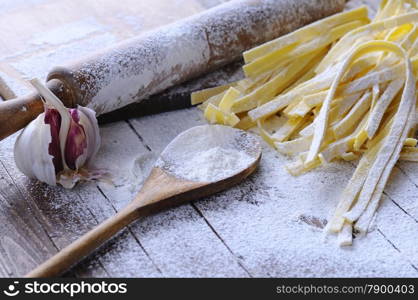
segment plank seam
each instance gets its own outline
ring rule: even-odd
[[[127,226],[127,228],[129,232],[142,250],[146,256],[159,273],[164,275],[162,271],[159,267],[151,257],[147,250],[144,247],[137,236],[135,235],[130,226]],[[117,209],[116,208],[107,196],[100,187],[96,184],[96,187],[100,193],[106,200],[115,212],[116,213],[117,213]]]
[[[37,215],[38,214],[33,214],[33,215],[35,219],[40,225],[40,226],[48,239],[49,239],[51,243],[58,252],[59,250],[59,248],[53,240],[44,226],[45,223],[40,221],[39,219]],[[25,198],[25,202],[29,201],[27,199],[22,192],[20,187],[16,183],[14,179],[8,171],[2,160],[0,160],[1,165],[19,192],[19,193],[24,200]],[[33,203],[38,210],[41,215],[41,212],[37,206],[36,207],[36,203]]]
[[[125,120],[125,121],[134,133],[139,139],[149,152],[152,152],[152,150],[150,146],[146,143],[145,142],[143,138],[139,133],[134,127],[129,120]]]
[[[405,177],[407,177],[407,178],[414,186],[418,188],[418,184],[416,184],[414,180],[398,165],[396,165],[396,166]]]
[[[391,197],[385,192],[383,192],[385,195],[386,196],[396,205],[399,209],[411,218],[417,223],[418,223],[418,220],[403,208]]]
[[[239,266],[246,272],[249,277],[253,278],[253,276],[249,271],[243,264],[238,256],[232,250],[223,239],[220,235],[210,223],[200,210],[196,207],[196,206],[192,201],[191,205],[198,214],[205,222],[210,229],[221,242],[236,260]]]
[[[418,220],[414,219],[416,218],[414,217],[408,213],[406,209],[402,207],[399,203],[395,202],[395,200],[390,196],[388,194],[385,189],[383,192],[383,194],[389,198],[399,209],[409,217],[413,219],[414,221],[418,223]],[[418,185],[415,184],[411,178],[409,178],[407,174],[397,165],[394,167],[400,170],[402,174],[404,174],[411,183],[418,188]],[[352,164],[355,168],[355,164],[351,163],[351,166]],[[377,213],[376,211],[375,214]]]
[[[377,230],[390,245],[397,251],[401,254],[402,254],[402,253],[399,248],[397,248],[395,244],[389,239],[387,237],[378,227]],[[406,258],[406,259],[413,269],[414,268],[418,273],[418,267],[417,267]]]
[[[248,276],[252,278],[253,276],[243,264],[239,258],[225,242],[219,234],[215,229],[209,222],[203,214],[195,205],[192,201],[189,205],[193,208],[204,221],[209,228],[221,242],[236,260],[239,266]],[[152,152],[152,148],[148,145],[146,143],[144,139],[135,128],[131,123],[129,120],[125,120],[128,125],[146,148],[151,152]]]

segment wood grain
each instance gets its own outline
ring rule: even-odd
[[[261,156],[261,151],[257,159],[240,172],[219,181],[211,183],[190,181],[176,177],[155,166],[138,194],[127,206],[122,209],[115,215],[109,218],[82,236],[28,273],[26,277],[52,277],[60,275],[67,270],[73,265],[81,260],[107,241],[123,228],[127,226],[140,217],[142,218],[160,211],[180,205],[192,200],[211,195],[228,188],[238,183],[252,173],[258,164]],[[7,239],[3,239],[3,245],[10,245],[11,240]],[[10,247],[19,250],[18,244],[14,244]],[[11,252],[20,257],[22,253]],[[31,261],[32,265],[36,262]]]
[[[63,0],[21,1],[4,0],[0,4],[0,27],[3,33],[0,38],[0,95],[7,99],[28,94],[32,89],[26,80],[35,76],[42,79],[46,79],[46,74],[53,66],[77,59],[82,55],[86,55],[85,51],[94,51],[139,34],[144,31],[172,22],[199,12],[226,1],[227,0],[196,0],[162,1],[147,1],[125,0],[123,5],[112,0],[93,1],[89,0],[75,0],[70,2]],[[67,32],[65,36],[56,36],[59,30]]]
[[[266,146],[263,151],[267,161],[261,162],[261,171],[237,188],[194,204],[198,212],[208,223],[217,237],[231,252],[242,266],[254,277],[275,276],[355,276],[373,276],[373,270],[365,268],[364,263],[355,257],[364,258],[364,251],[380,247],[381,257],[385,257],[385,264],[376,265],[380,259],[376,257],[375,269],[386,269],[387,274],[398,275],[390,271],[392,263],[403,268],[407,275],[416,276],[415,255],[405,245],[418,242],[414,235],[417,229],[406,215],[392,203],[384,200],[384,204],[378,213],[386,217],[377,218],[375,225],[365,239],[355,240],[359,245],[350,251],[341,251],[340,257],[341,261],[329,261],[337,250],[335,245],[328,247],[322,243],[321,230],[311,232],[308,228],[316,228],[302,220],[295,224],[281,226],[280,223],[288,221],[295,209],[290,207],[298,207],[296,211],[306,211],[302,214],[306,218],[306,212],[314,211],[308,214],[309,218],[327,219],[327,213],[332,212],[335,204],[330,203],[328,209],[320,208],[309,208],[317,203],[334,200],[339,189],[333,181],[336,176],[342,188],[351,176],[350,167],[338,165],[338,173],[320,169],[309,173],[302,178],[295,178],[286,174],[281,165],[285,163],[285,159]],[[198,109],[187,109],[153,116],[134,119],[130,121],[141,136],[145,144],[157,153],[179,132],[204,122]],[[304,260],[303,255],[310,257],[308,253],[303,252],[296,256],[299,260],[291,261],[282,258],[289,256],[289,251],[280,240],[290,233],[283,232],[288,230],[292,231],[293,225],[295,230],[305,226],[307,231],[304,235],[307,244],[313,243],[306,248],[315,247],[321,250],[321,256],[314,255],[311,259],[317,261],[307,268],[302,265],[309,262]],[[396,231],[391,230],[387,217],[391,215],[399,221],[399,228],[406,225],[408,239],[399,238],[395,239]],[[276,188],[272,191],[262,183],[269,179],[263,176],[263,170],[270,169],[272,164],[280,175],[274,176]],[[296,195],[303,195],[303,191],[309,189],[309,200],[295,199]],[[288,201],[298,201],[302,203],[289,205]],[[276,228],[272,233],[265,228]],[[387,257],[393,257],[390,264]],[[320,187],[315,183],[321,181]],[[308,188],[316,185],[315,189]],[[306,186],[303,190],[300,185]],[[237,227],[237,223],[243,224]]]
[[[0,218],[3,225],[0,242],[0,250],[2,253],[2,263],[7,273],[5,276],[18,276],[33,268],[38,263],[57,251],[56,246],[44,230],[38,214],[28,198],[24,196],[17,187],[13,179],[5,168],[4,164],[0,160],[0,185],[2,188],[0,192]]]
[[[417,216],[418,164],[401,162],[394,172],[385,190],[386,194],[370,232],[366,239],[356,239],[352,249],[338,249],[334,243],[323,243],[320,230],[314,225],[323,222],[335,206],[335,177],[340,178],[338,184],[344,187],[350,175],[350,167],[344,166],[310,172],[302,180],[287,176],[281,166],[287,160],[266,148],[260,171],[238,187],[192,204],[176,208],[136,222],[65,276],[94,277],[195,277],[336,276],[417,276]],[[130,176],[133,166],[139,164],[145,174],[155,158],[170,140],[181,131],[204,122],[197,109],[187,109],[110,124],[100,127],[104,143],[96,165],[118,170],[116,186],[112,187],[104,184],[82,184],[69,193],[59,188],[51,189],[27,179],[14,166],[12,150],[14,136],[0,142],[0,221],[3,225],[0,229],[0,236],[7,236],[6,242],[0,241],[0,276],[9,277],[21,276],[29,270],[34,261],[38,264],[123,207],[141,185],[141,174],[135,173],[137,179]],[[54,60],[65,54],[70,59],[78,54],[67,50],[86,40],[71,40],[60,46],[45,44],[33,51],[25,53],[21,51],[30,48],[28,35],[33,36],[32,29],[43,33],[45,29],[35,24],[43,18],[24,18],[36,4],[19,8],[20,1],[1,1],[0,6],[7,2],[12,4],[9,8],[0,10],[0,14],[10,15],[8,27],[15,27],[11,19],[16,16],[27,25],[21,41],[12,47],[0,47],[0,76],[16,95],[22,95],[29,90],[22,79],[31,73],[24,65],[33,66],[42,61]],[[120,34],[127,38],[143,29],[135,26],[135,18],[126,18],[144,15],[151,22],[149,26],[156,26],[158,18],[164,23],[175,19],[177,12],[164,19],[169,10],[175,11],[171,5],[157,12],[143,0],[136,14],[127,11],[136,8],[122,7],[122,15],[112,14],[112,22],[105,16],[114,1],[109,1],[110,5],[97,12],[104,15],[97,20],[106,23],[112,33],[94,32],[87,37],[101,47],[99,42],[117,40]],[[182,16],[208,5],[216,4],[216,0],[199,0],[200,6],[178,5]],[[265,172],[273,167],[277,170],[275,188],[267,193]],[[286,239],[297,228],[305,244],[299,249],[292,248],[293,241]],[[305,182],[318,188],[309,190],[309,200],[298,199],[294,195],[308,193],[300,187]],[[45,0],[47,10],[58,10],[66,1]],[[378,1],[350,0],[347,5],[352,8],[363,2],[376,8]],[[73,15],[58,21],[61,25],[73,22],[78,18]],[[341,253],[338,261],[330,261],[335,253]],[[15,250],[23,257],[16,259],[11,253]],[[328,209],[318,209],[326,202]],[[118,161],[120,165],[113,166],[112,161]],[[177,94],[183,93],[180,85]],[[40,74],[46,74],[46,67]],[[198,88],[199,82],[191,88]],[[87,5],[95,5],[94,0]]]
[[[245,272],[236,262],[234,258],[216,237],[205,222],[191,206],[187,205],[135,222],[130,229],[149,257],[158,267],[164,276],[196,276],[201,277],[207,276],[208,265],[212,265],[216,276],[230,276],[239,277],[246,276]],[[140,188],[144,178],[150,171],[158,153],[152,152],[148,145],[144,144],[142,137],[130,127],[130,123],[124,122],[102,126],[103,145],[100,151],[97,161],[97,166],[106,165],[114,175],[115,181],[114,187],[99,182],[99,188],[111,204],[118,210],[125,206]],[[142,276],[140,265],[135,267],[134,253],[126,253],[123,259],[131,263],[131,268],[124,267],[133,276]],[[116,267],[111,270],[119,276],[125,276],[126,272]],[[176,241],[185,239],[186,243],[179,243]],[[139,168],[139,174],[134,171]],[[152,272],[149,276],[155,276]]]

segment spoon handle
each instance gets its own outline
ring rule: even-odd
[[[52,277],[60,275],[85,257],[107,241],[123,228],[131,223],[138,218],[152,214],[159,211],[170,207],[179,205],[187,201],[197,198],[197,194],[188,192],[204,185],[203,183],[191,182],[176,178],[166,173],[162,170],[158,168],[154,168],[141,190],[132,202],[116,214],[105,221],[63,249],[46,261],[24,276],[27,277]]]
[[[118,232],[124,227],[128,225],[137,218],[140,213],[139,212],[134,205],[130,204],[118,212],[115,216],[111,217],[60,251],[43,263],[24,276],[29,278],[40,277],[52,277],[60,275],[96,249]]]

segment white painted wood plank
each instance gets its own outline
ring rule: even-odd
[[[178,276],[195,277],[213,276],[220,277],[230,276],[237,277],[248,276],[245,272],[237,263],[235,259],[211,231],[205,222],[191,206],[185,206],[141,220],[130,227],[150,257],[162,272],[163,276],[172,277]],[[110,169],[115,181],[115,187],[104,184],[98,184],[105,195],[118,210],[132,200],[139,189],[143,180],[151,168],[156,156],[143,146],[139,138],[125,121],[114,124],[103,126],[101,130],[103,143],[95,165]],[[135,260],[135,255],[131,253],[126,259]]]
[[[418,164],[411,162],[398,162],[397,166],[395,166],[388,183],[385,189],[386,194],[392,199],[401,207],[401,209],[405,211],[405,213],[410,215],[412,219],[418,220],[418,177],[416,172],[418,172]]]
[[[42,226],[60,250],[64,247],[108,217],[116,213],[106,198],[101,195],[95,183],[83,184],[72,190],[66,190],[61,187],[51,187],[27,178],[17,170],[14,164],[12,147],[16,136],[12,136],[0,143],[1,160],[28,201],[32,202],[44,222]],[[94,256],[73,270],[80,276],[96,277],[123,276],[159,276],[158,271],[131,234],[124,238],[117,237],[109,247],[104,257]],[[118,251],[114,250],[116,241],[123,241],[118,246]],[[116,262],[120,268],[113,268]]]
[[[97,51],[156,27],[164,25],[199,12],[226,1],[224,0],[209,0],[201,2],[198,0],[158,1],[148,1],[124,0],[124,5],[112,0],[89,1],[81,0],[66,1],[62,0],[1,0],[0,5],[0,27],[2,31],[0,38],[0,93],[8,99],[27,94],[32,88],[24,81],[35,77],[44,79],[52,67],[59,65],[64,65],[68,62],[93,53]]]
[[[366,238],[356,239],[353,247],[342,249],[337,246],[333,235],[324,241],[322,230],[316,227],[325,221],[332,212],[336,204],[337,196],[350,178],[353,168],[350,164],[344,163],[333,164],[326,168],[319,169],[297,178],[290,176],[282,167],[289,160],[265,146],[263,157],[259,171],[241,185],[212,197],[196,202],[198,208],[244,266],[255,276],[417,276],[417,272],[406,257],[391,246],[377,230],[370,232]],[[132,120],[131,122],[149,147],[157,152],[161,151],[168,142],[183,130],[202,123],[201,114],[197,109],[188,109]],[[410,224],[407,215],[398,215],[400,224]],[[382,218],[377,224],[385,233],[390,229],[380,224],[388,221]],[[418,243],[417,238],[411,238],[414,242]],[[389,202],[387,209],[393,209]]]

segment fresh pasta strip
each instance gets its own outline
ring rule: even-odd
[[[236,124],[235,127],[243,130],[247,130],[257,125],[256,124],[256,123],[251,120],[248,115],[241,118],[240,119],[239,123]]]
[[[413,138],[406,138],[403,145],[405,146],[403,147],[414,147],[416,146],[418,142],[417,139]]]
[[[230,113],[231,109],[232,106],[234,102],[240,95],[240,91],[233,87],[230,87],[225,93],[222,98],[218,105],[218,108],[222,111],[226,113]]]
[[[222,99],[226,92],[226,90],[222,92],[213,96],[209,97],[208,99],[198,106],[202,111],[205,111],[208,105],[211,104],[217,107]]]
[[[322,33],[324,29],[329,29],[344,23],[347,23],[356,20],[361,20],[368,21],[368,12],[366,7],[363,6],[356,9],[331,16],[322,20],[317,21],[311,24],[286,35],[249,50],[243,53],[243,56],[246,63],[250,62],[271,52],[284,47],[297,41],[305,42]]]
[[[283,66],[284,62],[288,62],[287,58],[289,53],[291,54],[300,56],[302,54],[295,53],[294,49],[297,48],[298,44],[299,43],[295,42],[268,54],[248,64],[243,66],[244,73],[248,77],[252,77],[257,76],[271,69],[271,64],[276,65]]]
[[[360,102],[361,100],[362,93],[360,92],[361,93],[356,93],[349,95],[345,95],[343,96],[343,100],[339,106],[338,111],[338,116],[341,118],[343,118],[359,100]]]
[[[295,176],[299,176],[317,167],[321,164],[321,161],[318,159],[315,160],[308,165],[304,163],[304,161],[306,157],[306,153],[300,157],[294,162],[286,165],[285,168],[291,175]]]
[[[345,160],[350,160],[354,159],[353,156],[357,156],[352,152],[354,147],[355,139],[360,131],[364,127],[364,123],[366,123],[366,118],[363,119],[352,134],[348,136],[328,144],[324,146],[318,156],[323,164],[326,164],[339,157]]]
[[[353,245],[352,244],[353,238],[353,231],[352,224],[345,222],[342,229],[338,235],[338,243],[340,247],[349,246]]]
[[[364,144],[368,138],[366,131],[362,128],[357,134],[354,139],[353,148],[354,151],[360,151],[361,148]]]
[[[219,94],[224,91],[225,91],[230,87],[234,85],[233,83],[229,84],[228,84],[216,87],[206,89],[199,91],[193,92],[191,95],[191,104],[194,105],[202,103],[207,100],[211,97]]]
[[[349,151],[349,142],[348,140],[346,141],[341,141],[331,145],[330,147],[327,147],[324,151],[320,152],[319,157],[321,161],[324,165],[331,162],[334,158],[339,157],[348,151]]]
[[[282,142],[275,142],[274,144],[277,151],[283,154],[291,154],[295,153],[306,152],[309,148],[309,146],[312,140],[312,136],[303,136],[296,139],[290,141]]]
[[[414,147],[404,147],[401,152],[400,155],[400,160],[406,161],[417,162],[418,162],[418,148]]]
[[[357,160],[359,157],[360,156],[353,152],[345,152],[347,153],[342,153],[341,155],[341,159],[345,160],[346,161],[350,161]]]
[[[207,120],[212,123],[216,123],[225,125],[234,126],[238,124],[240,120],[239,119],[235,114],[231,113],[226,113],[221,110],[212,104],[208,104],[204,112],[204,115]]]
[[[349,131],[351,129],[355,127],[369,108],[371,103],[371,96],[369,92],[366,92],[358,101],[346,116],[339,122],[333,126],[333,132],[336,137],[342,137],[346,135]]]
[[[395,97],[402,87],[404,83],[404,79],[396,79],[391,82],[386,89],[382,95],[377,101],[373,109],[369,118],[366,130],[368,138],[372,138],[375,134],[379,126],[385,112]]]
[[[276,131],[272,136],[273,140],[281,142],[284,141],[293,134],[296,130],[302,126],[306,119],[307,118],[303,118],[299,117],[298,118],[294,118],[288,119],[286,123],[276,130]]]
[[[349,57],[345,61],[336,75],[332,83],[329,91],[326,98],[323,103],[320,112],[318,116],[314,121],[315,127],[313,140],[309,151],[307,157],[307,161],[308,163],[314,160],[318,154],[323,140],[324,140],[327,125],[328,121],[328,116],[331,102],[336,92],[339,83],[343,75],[346,71],[352,62],[359,57],[365,52],[367,53],[370,47],[371,47],[377,42],[370,42],[361,45],[351,53]]]
[[[324,48],[322,52],[321,52],[308,63],[305,68],[305,72],[295,81],[291,84],[285,89],[284,89],[283,93],[287,93],[289,91],[310,80],[316,75],[314,71],[314,70],[324,56],[328,51],[330,47],[325,47],[327,48]]]

